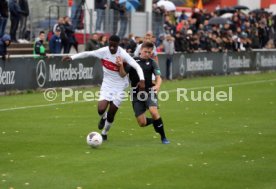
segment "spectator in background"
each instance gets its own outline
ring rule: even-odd
[[[66,33],[65,32],[65,27],[64,23],[65,25],[64,19],[65,18],[61,17],[58,19],[58,23],[55,24],[53,28],[53,33],[55,33],[57,27],[59,27],[61,31],[60,38],[61,36],[62,46],[63,51],[68,47],[69,43],[69,41]]]
[[[164,51],[164,46],[165,45],[161,44],[156,48],[156,51],[159,53],[163,53]]]
[[[120,27],[118,35],[121,39],[122,38],[125,36],[127,28],[128,20],[128,14],[126,8],[124,4],[121,4],[120,7]]]
[[[10,31],[11,40],[12,42],[16,42],[16,43],[18,42],[16,37],[16,33],[18,28],[19,22],[20,19],[22,14],[24,14],[24,13],[20,8],[17,2],[17,0],[9,0],[9,4],[10,18],[11,22]]]
[[[129,34],[128,38],[129,40],[129,45],[127,49],[127,52],[131,53],[132,54],[133,54],[137,46],[134,35],[133,34]]]
[[[176,29],[175,24],[174,26],[169,16],[166,16],[165,18],[164,29],[166,34],[169,34],[174,36],[175,34]]]
[[[85,51],[92,51],[100,48],[100,45],[98,40],[99,38],[97,33],[96,33],[92,34],[92,35],[88,41],[85,48]]]
[[[157,41],[157,37],[154,35],[152,35],[152,42],[156,47]]]
[[[137,45],[136,47],[137,49],[137,46],[143,43],[143,38],[139,36],[135,36],[135,41]]]
[[[101,48],[100,44],[98,40],[99,40],[99,35],[97,33],[93,33],[88,41],[85,46],[85,51],[93,51],[98,49]],[[95,57],[91,57],[91,62],[93,62],[97,60]]]
[[[62,41],[60,36],[61,34],[61,30],[59,26],[58,25],[55,29],[55,33],[54,34],[51,38],[49,42],[49,49],[51,54],[61,54],[62,48]]]
[[[2,37],[4,35],[6,27],[9,14],[8,11],[9,11],[8,7],[8,3],[7,0],[1,0],[0,3],[0,37]]]
[[[182,45],[184,52],[188,52],[188,53],[192,52],[191,46],[191,42],[193,34],[193,32],[190,28],[184,35],[183,40],[184,38],[183,47]]]
[[[176,32],[180,32],[185,33],[185,30],[187,30],[187,21],[186,20],[182,20],[177,24],[176,28]]]
[[[7,51],[7,47],[10,45],[11,41],[10,35],[6,34],[4,34],[0,39],[0,56],[2,56],[2,60],[5,61],[6,59]]]
[[[210,42],[210,46],[211,52],[218,52],[220,51],[220,47],[218,42],[219,38],[216,32],[213,32],[210,36],[211,41]],[[238,43],[238,40],[237,41]]]
[[[164,6],[158,7],[157,5],[157,1],[154,1],[153,5],[152,16],[153,22],[151,23],[153,23],[152,27],[154,32],[153,32],[155,36],[159,36],[164,33],[163,24],[164,26],[164,15],[165,11]]]
[[[172,78],[172,73],[171,75],[172,70],[172,66],[173,56],[174,52],[175,52],[174,39],[171,35],[166,35],[164,42],[163,40],[164,51],[166,55],[166,76],[167,80],[171,80]]]
[[[29,9],[28,0],[19,0],[19,5],[20,9],[25,13],[21,14],[21,15],[19,23],[19,39],[25,39],[26,28],[27,24],[27,19],[29,15]]]
[[[260,42],[258,28],[258,23],[254,23],[253,26],[251,33],[252,44],[252,48],[255,49],[259,49],[261,47]]]
[[[119,21],[121,6],[120,8],[119,0],[115,0],[113,1],[112,1],[110,5],[110,9],[114,10],[113,11],[113,21],[112,34],[116,35],[118,27],[118,21]]]
[[[104,47],[109,45],[108,40],[106,35],[101,35],[99,38],[99,43],[100,47]]]
[[[105,10],[107,6],[107,0],[95,0],[95,8],[97,16],[96,23],[96,32],[100,33],[102,33],[100,32],[104,30],[101,30],[102,24],[103,22],[104,24],[105,16]],[[104,26],[103,27],[104,29]]]
[[[80,16],[83,3],[84,5],[85,0],[73,0],[73,4],[71,9],[71,13],[72,25],[74,29],[77,29],[79,23],[83,21],[80,21]]]
[[[186,11],[184,10],[182,10],[182,12],[180,16],[178,18],[178,22],[181,22],[183,20],[188,20],[188,16],[186,15]]]
[[[184,50],[183,44],[184,40],[183,36],[182,36],[180,31],[177,31],[176,34],[175,39],[174,43],[175,41],[175,51],[178,52],[183,52]]]
[[[75,33],[74,28],[71,22],[71,19],[67,16],[65,16],[64,19],[64,25],[65,33],[68,39],[68,43],[66,47],[64,49],[64,53],[68,54],[68,52],[69,54],[72,46],[75,48],[76,52],[78,52],[78,44],[76,39],[74,35]]]
[[[127,50],[129,46],[129,42],[128,38],[123,38],[120,43],[119,46],[121,47],[129,53]]]
[[[152,34],[151,33],[147,33],[144,37],[143,39],[143,43],[147,42],[152,43],[153,43],[152,36]],[[156,47],[155,44],[153,49],[151,58],[154,59],[158,64],[158,59],[157,54]],[[139,44],[136,48],[135,52],[134,53],[134,57],[139,57],[141,48],[142,46],[142,44]]]
[[[46,56],[46,50],[44,45],[45,39],[45,33],[44,31],[40,31],[38,39],[35,41],[34,48],[34,55]]]
[[[261,48],[264,48],[266,44],[269,40],[269,35],[268,28],[265,21],[261,20],[263,21],[260,21],[259,28],[259,32],[258,30],[260,42],[261,46]]]

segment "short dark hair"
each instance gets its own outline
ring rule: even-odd
[[[110,35],[109,41],[111,41],[119,43],[120,41],[120,37],[116,35],[112,35],[111,37]]]
[[[146,42],[142,44],[141,49],[144,48],[152,48],[153,49],[154,48],[154,44],[150,42]]]
[[[39,35],[44,34],[46,33],[44,31],[40,31],[39,34]]]

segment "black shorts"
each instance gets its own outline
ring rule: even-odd
[[[146,110],[153,106],[156,107],[158,107],[158,102],[157,95],[154,93],[151,95],[149,92],[147,98],[146,97],[142,95],[142,99],[141,97],[139,100],[137,96],[133,96],[132,103],[133,109],[135,113],[136,118],[137,117],[146,112]]]

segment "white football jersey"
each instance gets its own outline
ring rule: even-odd
[[[125,89],[128,85],[128,78],[126,77],[122,78],[119,74],[119,69],[117,65],[116,64],[116,57],[120,56],[123,60],[123,61],[127,63],[134,68],[135,68],[140,78],[140,80],[144,80],[144,77],[143,72],[141,68],[136,62],[123,48],[119,47],[116,53],[117,54],[111,54],[109,47],[104,47],[97,50],[92,51],[88,51],[76,54],[72,56],[71,55],[72,60],[89,57],[91,56],[96,57],[100,59],[103,67],[103,74],[104,72],[102,86],[106,88],[114,88],[120,90]]]

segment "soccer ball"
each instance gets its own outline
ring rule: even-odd
[[[101,134],[100,134],[97,132],[90,132],[87,136],[87,144],[92,147],[95,148],[99,147],[102,143],[103,140]]]

